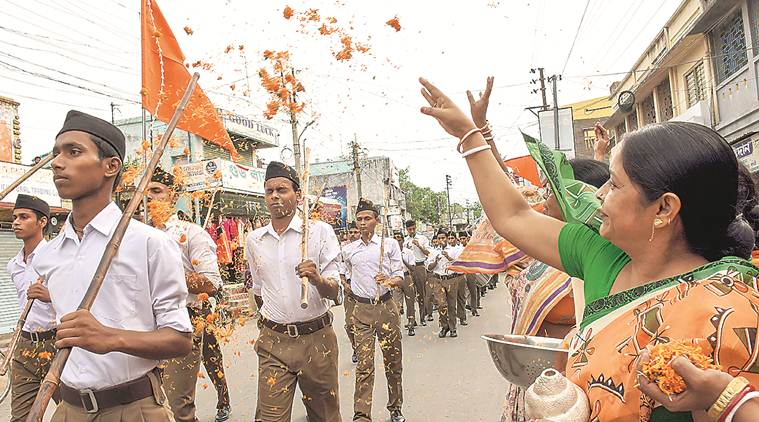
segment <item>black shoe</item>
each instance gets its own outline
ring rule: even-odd
[[[450,337],[454,338],[457,337],[457,331],[455,330],[451,330]]]
[[[432,315],[428,315],[427,317],[427,321],[433,321],[434,319]]]
[[[478,317],[481,315],[476,311],[478,310],[474,310],[473,312],[472,310],[472,315],[476,317]]]
[[[215,422],[225,422],[229,420],[231,412],[231,408],[230,406],[226,406],[219,409],[217,409],[217,413],[215,418]]]
[[[358,360],[357,355],[354,353],[352,356],[352,362],[353,364],[357,364]]]
[[[415,334],[414,327],[412,326],[408,328],[408,336],[415,336]]]
[[[462,319],[460,321],[460,325],[464,326],[468,325],[468,322],[466,320]]]
[[[470,305],[466,304],[468,305],[465,305],[465,309],[470,310],[471,310],[471,309]]]
[[[420,322],[421,326],[427,326],[427,323],[425,318],[422,318]]]
[[[480,304],[479,306],[478,304],[477,309],[483,309],[483,308]]]
[[[402,414],[400,409],[396,409],[391,412],[391,422],[406,422],[405,418]]]
[[[443,328],[441,328],[441,329],[438,336],[440,337],[438,338],[444,338],[449,332],[450,331],[449,328],[445,327]]]

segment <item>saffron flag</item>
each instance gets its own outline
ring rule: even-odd
[[[162,121],[168,122],[175,111],[191,78],[190,74],[184,64],[185,58],[174,35],[164,17],[155,0],[143,0],[141,7],[142,78],[142,107]],[[196,87],[184,112],[177,125],[179,128],[195,134],[229,151],[234,161],[238,154],[217,111],[200,86]]]

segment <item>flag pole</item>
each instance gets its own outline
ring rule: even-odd
[[[107,271],[118,250],[130,220],[143,198],[147,187],[176,126],[197,84],[199,73],[194,73],[188,85],[180,102],[171,119],[164,135],[154,151],[137,188],[122,215],[111,238],[107,244],[103,255],[87,290],[78,308],[79,309],[90,310],[103,283]],[[72,349],[64,348],[57,351],[50,368],[41,385],[26,421],[31,422],[41,422],[48,404],[60,382],[60,378]]]

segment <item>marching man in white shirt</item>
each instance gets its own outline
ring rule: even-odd
[[[431,248],[429,240],[423,235],[417,233],[416,222],[413,220],[406,220],[405,225],[408,236],[404,242],[404,247],[410,249],[413,253],[415,259],[415,263],[411,273],[414,282],[419,309],[420,321],[420,325],[426,326],[428,321],[433,321],[432,300],[432,289],[425,265],[427,258],[430,254]]]
[[[181,251],[183,268],[189,294],[187,301],[187,310],[193,323],[205,324],[206,317],[210,312],[210,307],[205,307],[198,298],[198,294],[212,295],[223,286],[219,270],[215,243],[208,233],[199,225],[179,219],[176,213],[164,215],[163,211],[174,211],[179,187],[175,186],[175,177],[159,167],[155,171],[148,186],[149,210],[148,214],[151,225],[164,231],[176,242]],[[164,386],[172,411],[177,422],[193,422],[197,420],[196,415],[195,394],[201,359],[202,346],[205,330],[201,327],[194,330],[192,351],[188,355],[169,360],[163,371]],[[228,419],[228,413],[224,413],[217,421],[221,422]]]
[[[23,240],[24,245],[17,255],[9,261],[7,269],[16,288],[22,313],[28,299],[35,299],[24,324],[19,342],[11,362],[11,422],[25,421],[43,379],[49,369],[52,358],[56,351],[54,345],[56,321],[54,309],[51,304],[48,289],[41,283],[37,283],[38,276],[32,265],[35,255],[45,246],[44,232],[47,226],[50,212],[48,204],[39,198],[19,193],[14,206],[12,228],[17,239]]]
[[[461,252],[457,247],[449,245],[445,246],[448,236],[445,231],[440,230],[437,235],[437,239],[441,249],[434,249],[428,258],[427,265],[432,274],[435,298],[438,308],[441,329],[438,337],[443,338],[450,333],[450,337],[457,337],[456,321],[457,315],[457,297],[458,287],[464,275],[448,273],[448,268]]]
[[[395,296],[396,303],[403,309],[405,303],[405,312],[407,319],[407,323],[405,326],[408,330],[408,336],[415,336],[416,319],[415,321],[415,310],[416,292],[411,273],[415,266],[415,257],[412,250],[403,246],[404,239],[403,234],[399,231],[394,231],[393,236],[398,243],[402,254],[402,261],[404,265],[404,279],[400,286],[396,289]]]
[[[165,233],[136,221],[130,222],[91,311],[77,310],[122,213],[110,198],[120,176],[125,149],[125,138],[119,129],[104,120],[76,111],[70,111],[55,141],[52,165],[54,181],[60,197],[72,200],[72,211],[61,233],[47,244],[34,259],[33,267],[46,281],[59,324],[55,346],[73,348],[60,380],[59,390],[62,401],[52,418],[53,422],[97,421],[102,422],[143,420],[152,422],[174,420],[163,393],[157,369],[160,360],[187,355],[191,348],[191,327],[186,307],[187,292],[179,248]]]
[[[371,413],[375,370],[374,366],[375,346],[375,337],[379,342],[383,358],[389,398],[387,408],[390,412],[392,422],[406,422],[401,410],[403,401],[402,384],[402,351],[400,318],[398,308],[392,298],[392,289],[399,286],[403,281],[403,266],[399,244],[393,238],[383,238],[375,234],[379,214],[372,202],[363,198],[359,200],[356,212],[356,223],[361,233],[361,238],[343,247],[344,258],[351,275],[351,296],[356,302],[353,314],[357,359],[353,421],[371,422]],[[381,262],[379,256],[383,252]]]
[[[312,422],[340,422],[338,379],[338,345],[332,322],[330,307],[341,303],[343,294],[337,265],[340,246],[331,226],[321,221],[309,221],[307,243],[308,259],[301,261],[301,245],[303,220],[297,213],[297,205],[302,197],[298,177],[293,169],[279,162],[271,162],[267,168],[265,178],[265,203],[271,215],[271,223],[252,232],[248,237],[246,251],[251,273],[254,293],[261,311],[261,333],[254,346],[259,359],[257,407],[254,421],[269,422],[290,422],[296,383],[301,390],[308,420]],[[308,277],[308,308],[301,309],[301,277]]]

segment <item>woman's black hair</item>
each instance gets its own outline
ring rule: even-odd
[[[609,165],[600,161],[589,159],[577,158],[569,160],[569,162],[573,170],[574,176],[575,179],[599,188],[605,184],[610,179]]]
[[[681,201],[680,217],[682,221],[686,240],[692,251],[712,262],[725,256],[736,255],[747,258],[744,234],[746,222],[738,218],[738,192],[744,181],[739,175],[737,159],[732,149],[721,135],[706,126],[687,122],[666,122],[646,126],[626,135],[621,151],[624,170],[637,187],[647,201],[654,201],[667,192],[675,193]]]

